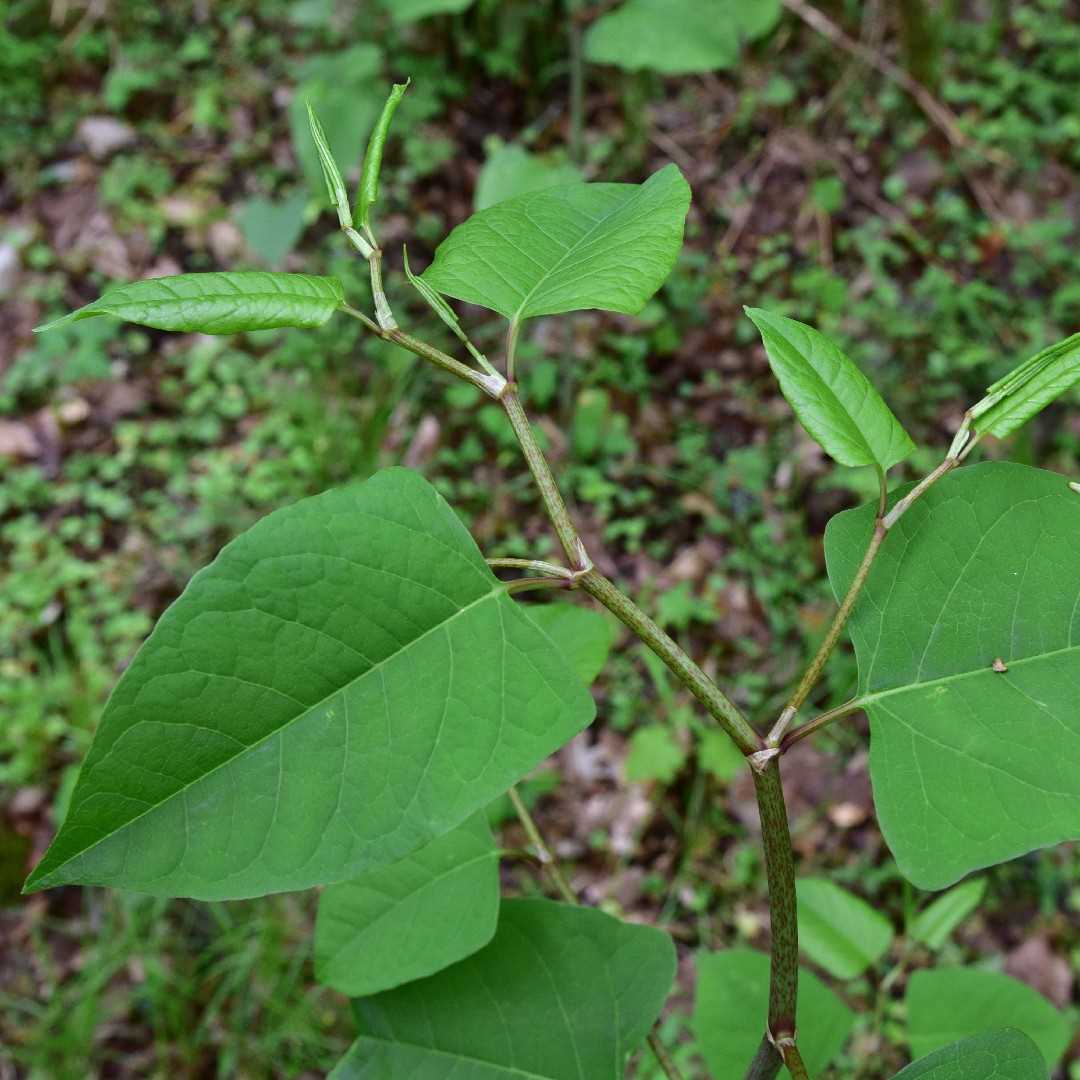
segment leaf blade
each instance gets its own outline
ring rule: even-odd
[[[893,1080],[985,1080],[988,1076],[998,1080],[1047,1080],[1046,1066],[1038,1048],[1029,1037],[1018,1031],[1006,1029],[978,1034],[941,1048],[914,1062],[895,1076]]]
[[[886,953],[893,939],[893,929],[888,920],[864,901],[826,879],[804,878],[796,881],[800,948],[813,960],[838,979],[851,979],[860,975]]]
[[[356,201],[356,216],[362,226],[368,227],[371,208],[377,199],[383,152],[393,117],[411,81],[407,79],[406,84],[394,84],[371,133],[363,161],[361,178]]]
[[[668,276],[679,250],[690,196],[688,185],[677,168],[671,164],[653,175],[643,184],[572,184],[529,193],[480,211],[458,226],[437,248],[433,262],[421,276],[430,286],[449,296],[489,308],[516,322],[540,315],[595,308],[633,314],[639,311]]]
[[[62,325],[94,317],[109,316],[169,331],[225,334],[287,327],[314,328],[322,325],[344,301],[343,288],[337,278],[255,271],[175,275],[141,281],[108,289],[99,299],[34,330],[41,333]]]
[[[963,882],[941,895],[918,914],[912,923],[911,936],[933,949],[939,949],[958,926],[978,907],[986,890],[986,878],[976,878]]]
[[[760,333],[772,368],[784,394],[805,429],[840,464],[851,466],[875,465],[886,471],[914,451],[914,444],[886,404],[857,366],[826,337],[803,323],[759,309],[745,309]]]
[[[403,857],[473,814],[591,721],[595,705],[549,641],[527,620],[488,569],[465,528],[424,479],[397,468],[277,511],[226,547],[166,613],[113,692],[79,779],[64,826],[27,883],[28,890],[77,881],[203,898],[236,898],[339,881]]]

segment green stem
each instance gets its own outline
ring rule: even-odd
[[[745,1080],[774,1080],[783,1064],[779,1054],[769,1040],[767,1036],[763,1036],[756,1054],[745,1075]]]
[[[863,708],[863,701],[859,698],[855,698],[824,712],[793,730],[788,732],[782,739],[779,745],[782,753],[786,752],[799,741],[834,721],[845,717]]]
[[[740,711],[668,634],[609,580],[593,568],[579,578],[579,586],[624,623],[655,653],[702,704],[746,756],[761,750],[761,740]]]
[[[784,1054],[784,1062],[793,1080],[810,1080],[808,1072],[797,1046],[793,1045],[786,1048]]]

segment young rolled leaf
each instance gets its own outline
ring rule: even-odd
[[[108,289],[99,299],[35,330],[41,333],[61,325],[90,318],[107,316],[164,330],[213,334],[228,334],[285,327],[312,328],[322,325],[343,303],[343,287],[336,278],[297,274],[246,271],[183,274],[146,280]]]
[[[1080,380],[1080,332],[1032,356],[1013,372],[988,388],[986,397],[973,410],[972,430],[979,434],[988,433],[1003,438],[1017,429]]]
[[[409,80],[404,84],[394,84],[387,100],[370,136],[363,163],[360,183],[357,195],[356,216],[361,226],[368,226],[371,207],[378,199],[378,186],[384,148],[393,116],[409,85]]]
[[[519,196],[474,214],[443,241],[422,278],[441,293],[494,310],[516,323],[535,316],[593,308],[633,314],[640,311],[670,273],[680,248],[690,196],[689,187],[676,166],[669,164],[640,185],[596,183],[563,185]]]
[[[1005,1030],[985,1032],[948,1045],[914,1062],[895,1076],[894,1080],[998,1080],[1047,1080],[1047,1069],[1040,1051],[1028,1036],[1017,1030]]]
[[[776,25],[781,11],[781,0],[628,0],[624,4],[598,18],[585,35],[585,56],[593,63],[612,64],[627,70],[652,70],[671,75],[703,72],[734,67],[738,62],[743,44],[764,36]]]
[[[655,928],[623,923],[599,911],[540,900],[505,900],[494,940],[482,950],[429,978],[354,1003],[361,1034],[331,1075],[334,1080],[384,1080],[391,1077],[474,1077],[489,1080],[622,1080],[628,1054],[643,1041],[670,990],[675,972],[675,952],[669,937]]]
[[[767,1022],[769,994],[769,958],[766,954],[747,949],[733,949],[720,952],[699,952],[696,959],[698,978],[693,1024],[711,1076],[718,1078],[741,1077],[756,1051]],[[820,1073],[844,1046],[854,1021],[853,1013],[811,972],[800,968],[797,1013],[798,1046],[811,1076]],[[789,1077],[788,1071],[782,1066],[780,1076]]]
[[[836,978],[849,979],[857,977],[884,955],[892,942],[893,928],[887,919],[863,900],[825,879],[808,878],[797,880],[799,943],[804,953]]]
[[[941,948],[956,928],[979,906],[986,889],[986,878],[976,878],[963,882],[941,895],[920,912],[913,921],[910,932],[911,937],[933,949]]]
[[[479,814],[400,861],[326,888],[320,898],[315,934],[315,965],[318,981],[353,996],[371,995],[434,973],[484,947],[495,933],[499,907],[498,853],[484,814]]]
[[[341,881],[398,860],[458,825],[497,796],[593,719],[593,700],[560,653],[493,576],[465,528],[433,488],[416,473],[394,468],[362,483],[308,498],[269,515],[226,547],[168,610],[119,682],[108,703],[76,787],[64,825],[26,885],[29,890],[72,882],[114,885],[160,895],[236,898]]]
[[[328,140],[320,122],[312,106],[308,102],[307,112],[312,139],[315,145],[331,205],[337,213],[342,228],[352,228],[353,221],[343,178],[331,151]]]
[[[1042,846],[1080,837],[1080,720],[1075,701],[1080,679],[1080,499],[1061,475],[1014,464],[986,463],[953,472],[931,488],[890,530],[848,624],[858,658],[859,692],[871,724],[870,768],[879,823],[903,873],[921,889],[943,889],[967,874]],[[873,529],[874,506],[841,513],[830,522],[824,540],[829,576],[837,597],[845,594]]]
[[[998,1028],[1014,1028],[1024,1033],[1036,1044],[1046,1067],[1054,1068],[1070,1040],[1070,1026],[1067,1020],[1047,999],[1025,984],[1000,973],[960,968],[941,968],[916,971],[909,982],[905,998],[908,1014],[908,1035],[913,1057],[918,1058],[962,1038]]]
[[[594,682],[606,663],[615,639],[615,628],[610,618],[597,610],[566,602],[550,602],[544,604],[532,603],[525,608],[529,616],[554,642],[586,686]]]
[[[790,405],[809,434],[839,463],[848,466],[875,465],[885,471],[912,453],[914,443],[861,370],[823,334],[800,322],[759,309],[745,310],[760,332],[770,364]]]

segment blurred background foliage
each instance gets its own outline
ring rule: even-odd
[[[776,390],[742,304],[770,307],[815,324],[849,350],[923,444],[910,476],[937,460],[966,405],[1016,361],[1080,327],[1080,5],[1074,0],[820,0],[817,8],[864,53],[841,47],[777,0],[215,0],[8,0],[0,6],[0,826],[0,1078],[320,1076],[349,1040],[347,1001],[312,985],[309,896],[210,906],[69,888],[21,900],[17,886],[53,830],[108,690],[162,610],[224,542],[272,508],[398,462],[423,470],[462,513],[488,556],[555,553],[502,412],[342,320],[314,331],[183,338],[94,320],[35,339],[31,327],[93,298],[111,281],[219,268],[267,267],[339,274],[354,304],[367,302],[363,269],[338,240],[306,129],[304,101],[313,103],[350,178],[391,79],[413,78],[386,155],[380,228],[395,307],[435,340],[443,333],[398,276],[403,242],[418,270],[445,234],[472,211],[520,191],[579,178],[636,181],[673,159],[695,192],[686,247],[671,279],[638,319],[596,312],[534,322],[519,351],[524,393],[602,569],[623,579],[760,723],[771,717],[831,611],[820,545],[826,519],[872,493],[875,478],[832,466],[796,425]],[[525,785],[585,897],[618,913],[661,923],[686,947],[765,943],[768,919],[752,798],[729,744],[700,728],[691,705],[661,667],[624,639],[598,689],[601,721]],[[932,962],[977,962],[1028,982],[1076,1024],[1080,853],[1069,845],[991,871],[982,907],[935,945],[903,933],[866,977],[832,983],[861,1014],[854,1038],[830,1077],[886,1078],[906,1059],[902,992],[909,973]],[[801,745],[790,772],[794,839],[804,870],[856,889],[903,931],[922,899],[900,879],[872,823],[863,728],[854,723]],[[1050,409],[999,454],[1075,474],[1080,428],[1076,396]],[[701,1075],[682,999],[665,1022],[690,1075]],[[953,132],[931,121],[896,73],[914,79],[956,115]],[[855,664],[846,653],[834,659],[818,705],[848,696]],[[499,326],[467,307],[461,314],[482,349],[499,354]],[[536,888],[507,868],[509,888]],[[507,824],[506,847],[525,844]]]

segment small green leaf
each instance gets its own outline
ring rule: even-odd
[[[738,62],[743,43],[765,36],[775,25],[781,12],[780,0],[628,0],[623,5],[597,19],[586,33],[585,54],[589,61],[616,65],[627,70],[652,70],[671,75],[695,73],[734,67]]]
[[[746,762],[745,757],[727,734],[715,728],[706,728],[698,733],[698,754],[701,767],[721,781],[729,782],[742,772]]]
[[[544,189],[584,181],[581,172],[571,164],[530,153],[518,145],[505,143],[495,140],[488,148],[486,159],[478,178],[474,195],[474,209],[479,211],[514,197]]]
[[[646,782],[657,780],[663,783],[670,783],[682,768],[686,758],[686,752],[671,729],[665,725],[657,723],[639,727],[632,735],[624,767],[626,779],[631,782]]]
[[[772,368],[789,403],[808,432],[840,464],[851,466],[875,465],[885,471],[909,455],[915,445],[860,369],[826,337],[803,323],[759,309],[745,309],[760,332]]]
[[[395,469],[277,510],[228,545],[166,612],[113,691],[78,780],[66,822],[26,885],[29,890],[77,882],[208,899],[237,898],[342,881],[397,861],[465,821],[583,728],[595,714],[593,701],[561,654],[494,577],[463,525],[429,483],[411,471]]]
[[[806,878],[796,881],[798,905],[799,944],[808,956],[836,978],[849,979],[857,977],[886,953],[893,939],[893,928],[887,919],[864,901],[825,879]]]
[[[331,205],[337,213],[342,228],[352,227],[353,223],[347,194],[342,176],[332,153],[325,133],[312,106],[308,102],[307,113],[311,135],[315,145]]]
[[[1041,1053],[1031,1039],[1019,1031],[1007,1029],[985,1032],[951,1044],[917,1060],[895,1076],[893,1080],[1047,1080],[1047,1069]]]
[[[955,929],[979,906],[986,889],[986,878],[976,878],[964,882],[941,895],[920,912],[913,921],[910,932],[912,938],[922,942],[932,949],[940,949]]]
[[[465,11],[473,4],[475,0],[382,0],[383,6],[389,9],[394,22],[400,25],[441,14],[455,14]]]
[[[534,316],[593,308],[633,314],[640,310],[668,276],[679,251],[691,191],[676,166],[670,164],[641,184],[572,184],[521,195],[474,214],[443,241],[422,278],[439,292],[495,310],[515,323]]]
[[[978,434],[989,433],[1002,438],[1013,432],[1080,380],[1080,332],[1030,357],[1014,371],[988,388],[986,397],[973,410],[972,429]]]
[[[1018,1029],[1035,1042],[1048,1067],[1053,1068],[1063,1054],[1070,1037],[1070,1028],[1066,1018],[1043,997],[1025,984],[1000,973],[960,968],[915,971],[909,982],[905,998],[908,1012],[908,1035],[913,1057],[917,1059],[957,1040],[992,1029],[1008,1027]]]
[[[343,287],[336,278],[306,275],[249,271],[184,274],[147,280],[111,288],[97,300],[37,329],[40,333],[69,323],[103,315],[164,330],[224,334],[287,327],[312,328],[322,325],[343,303]]]
[[[720,952],[698,952],[696,959],[698,981],[693,1024],[711,1076],[718,1078],[742,1077],[756,1051],[767,1024],[769,992],[769,956],[750,949],[732,949]],[[819,1074],[843,1047],[854,1021],[852,1012],[811,972],[800,968],[797,1013],[798,1045],[810,1075]],[[789,1076],[787,1069],[782,1067],[781,1076]]]
[[[292,251],[304,228],[304,215],[308,200],[307,190],[298,190],[280,200],[270,200],[256,197],[241,204],[235,209],[235,219],[244,237],[245,244],[261,263],[271,266],[278,266],[287,254]]]
[[[1080,837],[1080,717],[1075,706],[1080,677],[1080,500],[1061,475],[1000,461],[957,470],[939,481],[899,519],[882,546],[848,624],[857,654],[860,696],[871,724],[870,768],[878,821],[904,875],[922,889],[943,889],[969,873],[1046,845]],[[873,505],[833,517],[825,534],[826,562],[835,594],[843,596],[861,560],[874,525]]]
[[[498,852],[483,812],[400,861],[326,888],[320,897],[315,936],[315,974],[319,981],[352,996],[370,995],[434,973],[474,953],[490,941],[495,932],[499,907]]]
[[[594,682],[606,663],[615,638],[615,628],[611,619],[597,610],[566,602],[550,602],[543,604],[530,604],[525,609],[530,617],[555,643],[586,686]]]
[[[361,226],[368,227],[371,207],[378,199],[378,186],[384,148],[393,116],[409,85],[408,79],[405,84],[394,84],[377,122],[371,133],[364,158],[360,183],[357,195],[356,216]]]
[[[505,900],[494,940],[482,950],[431,977],[354,1003],[361,1034],[331,1075],[334,1080],[385,1080],[392,1077],[454,1077],[492,1080],[622,1080],[628,1054],[642,1042],[663,1005],[675,975],[675,952],[668,935],[649,927],[624,923],[596,910],[537,900]]]

